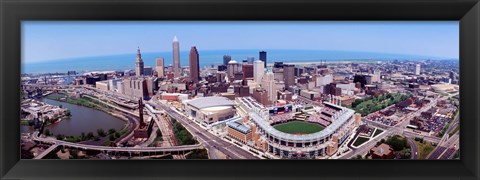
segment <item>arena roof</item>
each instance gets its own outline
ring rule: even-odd
[[[209,97],[200,97],[189,101],[186,103],[198,109],[202,109],[211,107],[226,106],[234,106],[236,105],[235,102],[225,97],[213,96]]]

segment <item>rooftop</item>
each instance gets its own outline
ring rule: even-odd
[[[211,107],[226,106],[234,106],[236,105],[235,102],[225,97],[213,96],[209,97],[200,97],[189,101],[186,103],[198,109],[202,109]]]
[[[235,121],[227,123],[227,127],[228,126],[239,131],[243,133],[248,133],[250,131],[250,127],[248,127]]]
[[[387,155],[391,153],[391,147],[387,144],[383,143],[378,146],[373,148],[372,149],[376,155],[383,156],[383,155]]]

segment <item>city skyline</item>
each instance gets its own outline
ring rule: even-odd
[[[47,61],[80,57],[100,56],[130,53],[132,48],[141,47],[143,52],[159,52],[159,56],[168,53],[172,53],[172,47],[167,46],[174,36],[178,36],[182,42],[179,47],[180,51],[188,51],[191,46],[197,46],[202,50],[257,49],[262,50],[283,49],[306,50],[321,50],[367,52],[431,56],[458,59],[458,30],[458,21],[426,22],[263,22],[140,22],[67,22],[27,21],[22,23],[22,61],[26,63],[47,62]],[[80,31],[84,34],[80,38],[76,32]],[[184,32],[194,28],[195,32]],[[209,36],[212,32],[216,36]],[[53,51],[56,53],[44,53]]]
[[[446,25],[458,26],[458,23],[436,22],[417,23],[325,22],[321,29],[318,22],[301,22],[298,27],[291,22],[249,22],[240,28],[236,22],[194,24],[170,22],[165,25],[176,24],[174,31],[163,25],[163,30],[175,32],[172,36],[152,27],[132,30],[129,36],[116,34],[119,27],[109,26],[110,42],[96,33],[103,32],[94,27],[85,31],[82,26],[74,30],[82,32],[80,41],[62,40],[68,44],[60,43],[54,39],[41,41],[47,52],[38,47],[34,48],[46,56],[71,55],[81,52],[70,49],[85,51],[85,55],[97,52],[109,53],[127,48],[128,54],[112,56],[97,56],[33,64],[22,61],[20,119],[21,159],[317,159],[410,159],[415,160],[460,159],[460,122],[459,117],[461,77],[458,59],[395,54],[350,52],[359,45],[379,51],[397,50],[403,52],[423,52],[434,51],[435,57],[458,53],[458,35],[448,35]],[[225,48],[243,47],[249,50],[208,50],[217,47]],[[135,43],[123,42],[133,39],[143,44],[136,43],[136,52],[129,47]],[[310,47],[334,49],[341,47],[337,50],[303,50]],[[167,44],[154,38],[170,36]],[[61,30],[71,28],[67,21]],[[168,49],[158,53],[165,45]],[[63,39],[61,33],[54,37]],[[182,29],[190,29],[189,35]],[[27,46],[33,43],[21,41]],[[205,35],[207,26],[211,31]],[[152,35],[148,31],[161,34]],[[267,29],[259,28],[267,25]]]

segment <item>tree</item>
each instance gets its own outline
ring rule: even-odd
[[[112,141],[114,141],[116,139],[114,135],[115,134],[110,134],[109,136],[109,140]]]
[[[64,113],[66,116],[71,116],[71,114],[70,110],[65,110]]]
[[[104,130],[102,129],[97,129],[97,134],[102,137],[105,137],[106,135]]]
[[[392,147],[395,151],[399,151],[402,150],[407,147],[407,142],[405,138],[401,138],[400,136],[396,135],[394,136],[393,136],[389,138],[388,138],[386,143],[392,146]]]
[[[50,136],[51,134],[49,129],[46,129],[45,132],[45,136]]]
[[[95,137],[94,136],[92,132],[89,132],[87,135],[87,139],[91,139]]]
[[[71,150],[70,151],[70,157],[73,159],[78,159],[78,151],[74,149],[73,149]]]
[[[190,153],[190,154],[185,157],[188,159],[208,159],[208,154],[206,150],[202,149],[196,149],[194,150]]]
[[[115,138],[119,138],[121,136],[119,132],[115,132],[114,135]]]
[[[50,120],[50,119],[47,115],[44,119],[44,122],[47,123],[51,123]]]
[[[64,135],[60,134],[57,134],[56,136],[57,140],[63,140],[65,138]]]
[[[116,130],[112,128],[108,130],[108,131],[109,134],[113,134],[117,131]]]
[[[352,103],[352,107],[354,108],[358,105],[363,102],[361,99],[357,99]]]

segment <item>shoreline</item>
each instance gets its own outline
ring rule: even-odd
[[[380,59],[369,58],[365,58],[351,59],[346,58],[342,59],[323,59],[300,60],[267,60],[267,66],[273,66],[274,62],[282,62],[285,64],[295,64],[302,65],[315,64],[319,64],[325,60],[327,64],[340,64],[357,63],[361,64],[366,63],[386,62],[395,60],[395,58]],[[71,68],[68,70],[59,71],[51,70],[53,71],[37,72],[33,71],[27,72],[23,72],[24,69],[33,69],[31,68],[23,67],[21,73],[24,74],[36,75],[47,74],[55,74],[53,73],[65,74],[69,71],[73,70],[78,72],[85,73],[99,71],[119,71],[132,70],[133,68],[127,65],[121,65],[121,66],[110,68],[112,69],[98,69],[94,68],[88,69],[89,68],[79,69]],[[201,63],[199,64],[202,69],[211,67],[212,65],[215,67],[222,64],[220,61],[215,61],[211,63]],[[410,59],[410,60],[403,58],[397,58],[398,60],[417,61],[421,61],[428,60],[428,58],[418,59]],[[438,59],[437,61],[459,61],[459,59]],[[181,65],[182,68],[186,68],[190,65]],[[31,64],[22,64],[22,66],[31,66]],[[38,64],[48,64],[47,62]]]

